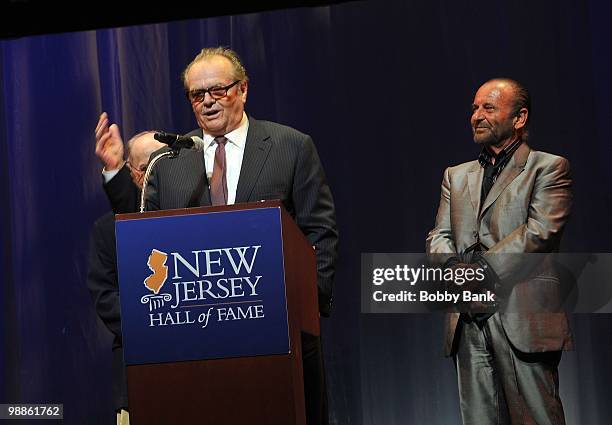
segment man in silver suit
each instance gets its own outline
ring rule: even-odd
[[[506,78],[496,78],[485,83],[478,89],[472,104],[471,124],[474,141],[483,147],[478,159],[448,168],[444,172],[440,202],[434,229],[428,235],[426,245],[430,259],[445,268],[483,268],[487,277],[482,285],[495,291],[499,308],[488,312],[455,312],[447,314],[445,354],[454,358],[458,377],[461,413],[464,424],[488,425],[492,424],[555,425],[566,424],[559,394],[558,367],[562,351],[572,348],[572,340],[566,315],[558,308],[561,303],[561,285],[550,260],[545,254],[558,251],[562,233],[570,213],[572,197],[569,164],[565,158],[531,149],[527,144],[530,103],[529,93],[519,82]],[[533,299],[546,300],[542,309],[533,308]],[[537,262],[529,261],[532,255],[541,255]]]

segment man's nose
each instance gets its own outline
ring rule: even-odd
[[[206,92],[204,96],[203,105],[207,107],[209,107],[213,105],[216,101],[209,92]]]

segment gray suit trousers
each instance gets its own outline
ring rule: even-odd
[[[473,321],[466,315],[462,315],[458,325],[459,341],[455,359],[458,376],[461,412],[464,425],[565,425],[563,409],[559,395],[559,384],[557,367],[561,357],[561,351],[552,351],[536,353],[522,353],[512,345],[505,334],[498,312],[481,325]]]

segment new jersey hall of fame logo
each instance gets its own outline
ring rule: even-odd
[[[142,282],[143,289],[152,292],[141,296],[141,304],[148,306],[148,327],[171,326],[199,326],[205,329],[211,322],[219,322],[260,319],[265,317],[263,301],[259,293],[264,277],[256,273],[257,256],[261,245],[226,248],[198,250],[187,253],[175,252],[166,252],[153,248],[150,252],[146,263],[149,273]]]

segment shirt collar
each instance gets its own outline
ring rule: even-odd
[[[505,162],[515,152],[522,142],[521,138],[518,138],[503,149],[497,155],[490,151],[488,147],[484,146],[478,158],[479,163],[484,167],[488,164],[492,164],[492,159],[495,158],[496,160],[494,165],[497,166]]]
[[[242,120],[237,128],[228,133],[224,135],[228,140],[228,142],[233,144],[240,149],[244,149],[248,132],[249,125],[249,121],[247,116],[245,112],[243,112]],[[203,132],[204,150],[205,151],[213,144],[215,136],[210,135]]]

